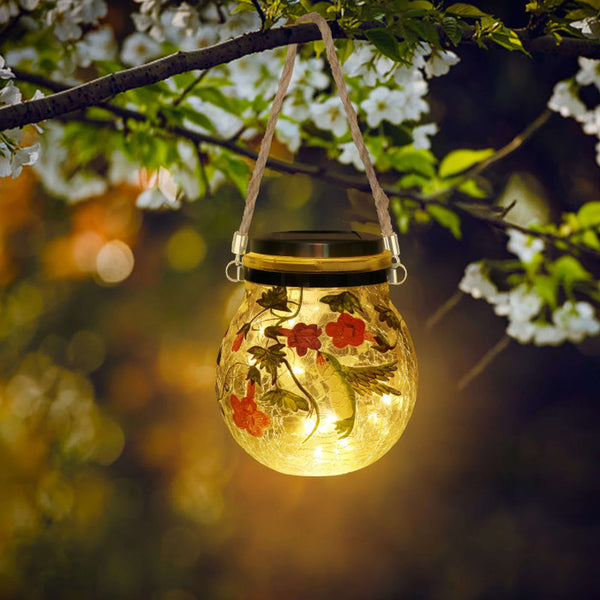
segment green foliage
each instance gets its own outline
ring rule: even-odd
[[[462,149],[455,150],[450,153],[441,161],[438,174],[442,178],[447,178],[457,174],[461,173],[492,156],[496,152],[492,149],[475,150]]]
[[[351,292],[346,291],[335,295],[327,295],[320,298],[319,301],[329,305],[332,311],[337,312],[347,312],[351,314],[356,310],[363,312],[363,309],[357,296]]]
[[[251,354],[255,360],[256,365],[265,370],[270,375],[273,382],[277,381],[277,372],[279,367],[285,359],[285,352],[282,350],[286,345],[278,343],[266,348],[255,346],[251,347],[248,351]]]
[[[277,286],[262,293],[261,298],[256,302],[265,309],[284,311],[282,312],[291,312],[291,310],[288,306],[287,290],[285,287]]]
[[[262,397],[262,400],[266,402],[280,407],[285,410],[296,412],[299,410],[304,411],[309,411],[310,406],[308,402],[304,397],[284,389],[278,388],[265,392]]]

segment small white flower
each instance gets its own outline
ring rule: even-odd
[[[431,55],[431,56],[425,64],[424,68],[426,76],[429,78],[441,76],[447,74],[452,66],[456,65],[461,60],[453,51],[437,51]]]
[[[580,69],[576,75],[576,81],[582,86],[593,84],[600,90],[600,72],[599,74],[600,61],[583,57],[579,57],[578,61],[579,63]]]
[[[127,37],[124,42],[121,51],[121,59],[125,64],[134,66],[145,63],[159,56],[161,52],[161,45],[146,34],[140,32],[136,32]]]
[[[548,107],[552,110],[559,113],[564,117],[570,117],[581,118],[587,111],[586,107],[581,101],[575,93],[571,84],[567,81],[561,81],[555,85],[552,96],[548,102]]]
[[[573,342],[578,343],[584,339],[586,335],[592,336],[600,333],[600,322],[596,319],[593,306],[586,302],[577,302],[567,301],[553,312],[552,318],[554,323],[560,328],[564,330],[569,340]]]
[[[117,54],[117,45],[111,28],[107,27],[88,32],[81,40],[76,43],[76,47],[79,65],[83,67],[89,66],[92,61],[101,60],[114,60]]]
[[[53,28],[54,33],[59,40],[63,42],[80,38],[82,34],[82,30],[78,23],[81,23],[81,18],[76,18],[71,9],[70,3],[66,2],[62,2],[58,1],[55,9],[49,10],[46,16],[46,22],[48,26]]]
[[[536,326],[532,323],[528,321],[510,321],[506,330],[506,334],[524,344],[530,342],[532,339],[536,330]]]
[[[566,332],[561,328],[546,324],[535,324],[533,340],[535,344],[539,346],[546,345],[558,345],[564,342],[567,338]]]
[[[596,38],[600,36],[600,21],[594,17],[589,18],[578,21],[571,22],[570,25],[576,29],[579,29],[585,37]]]
[[[403,92],[396,90],[391,90],[386,87],[377,87],[370,92],[368,98],[363,101],[360,106],[365,111],[367,124],[371,127],[377,127],[384,119],[394,124],[398,124],[402,122],[404,116],[403,103],[405,99]]]
[[[21,102],[22,96],[20,91],[15,85],[11,79],[0,91],[0,104],[6,105],[15,104]]]
[[[196,96],[189,96],[186,101],[196,112],[204,114],[213,124],[218,134],[224,138],[230,138],[239,132],[243,126],[243,121],[236,116],[211,103],[202,100]],[[203,128],[184,118],[184,125],[189,128],[195,131],[206,132]]]
[[[578,121],[582,124],[582,128],[585,133],[589,135],[600,135],[600,106],[597,106],[594,110],[588,111],[581,115],[577,117],[577,121]]]
[[[479,262],[468,264],[464,274],[458,286],[460,290],[471,295],[475,298],[483,298],[489,302],[493,303],[498,293],[498,289],[483,272],[483,264]]]
[[[71,18],[78,22],[89,23],[95,23],[97,20],[106,16],[108,9],[106,2],[103,0],[79,0],[79,2],[74,2],[71,14]]]
[[[14,75],[11,70],[10,67],[5,67],[5,60],[4,56],[0,55],[0,79],[7,79],[14,78]]]
[[[542,300],[535,290],[535,288],[530,288],[525,284],[521,284],[510,291],[507,295],[503,295],[496,304],[495,309],[496,314],[503,316],[507,316],[511,322],[524,322],[529,321],[538,314],[541,309],[543,304]]]
[[[315,103],[309,107],[312,120],[320,129],[332,132],[337,138],[343,136],[348,130],[348,124],[345,112],[339,97],[332,97],[321,103]]]
[[[19,12],[19,8],[16,0],[4,0],[0,5],[0,24],[7,23],[12,17],[16,16]]]
[[[427,150],[430,149],[431,145],[429,138],[429,136],[435,135],[438,131],[438,126],[434,123],[429,123],[431,124],[426,124],[415,127],[412,131],[413,141],[413,147],[416,149],[423,149]]]
[[[341,152],[338,158],[338,161],[343,164],[352,164],[358,171],[365,171],[365,167],[360,156],[356,145],[353,141],[338,145]],[[370,159],[373,163],[375,160],[374,156],[369,152]]]
[[[196,10],[186,2],[182,2],[177,8],[172,18],[171,24],[172,26],[181,30],[187,35],[191,35],[200,25],[200,21],[199,16]]]
[[[520,231],[513,229],[508,229],[509,240],[507,246],[508,250],[519,257],[522,263],[528,264],[544,250],[544,243],[541,239],[525,234]]]
[[[299,149],[301,142],[300,124],[296,122],[285,118],[281,118],[277,121],[276,128],[276,134],[278,139],[287,146],[290,151],[294,153]]]
[[[21,3],[22,8],[28,11],[35,10],[39,4],[39,0],[20,0],[20,5]]]

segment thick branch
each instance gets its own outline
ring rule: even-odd
[[[41,99],[7,106],[0,108],[0,131],[42,121],[95,105],[128,90],[146,86],[161,81],[178,74],[195,70],[204,70],[227,63],[247,55],[294,43],[304,43],[320,39],[320,33],[314,24],[302,24],[249,33],[204,49],[173,54],[142,65],[104,76]],[[576,55],[600,59],[600,44],[595,41],[586,39],[565,38],[557,45],[553,37],[547,36],[532,39],[526,30],[519,30],[519,34],[526,49],[531,52],[542,52],[565,55]],[[344,38],[348,36],[336,22],[329,22],[334,38]],[[380,27],[380,23],[363,23],[361,29]],[[469,33],[465,31],[462,43],[472,44]]]

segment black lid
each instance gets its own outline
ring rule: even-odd
[[[250,252],[268,255],[303,257],[329,257],[334,258],[341,257],[377,255],[385,250],[381,237],[369,234],[352,231],[288,231],[286,232],[276,232],[251,239],[249,245]]]

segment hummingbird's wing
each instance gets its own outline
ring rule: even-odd
[[[348,382],[357,393],[365,395],[374,393],[378,395],[389,394],[398,395],[402,395],[402,392],[384,383],[394,376],[397,370],[397,360],[379,365],[360,367],[342,367],[343,374]]]

